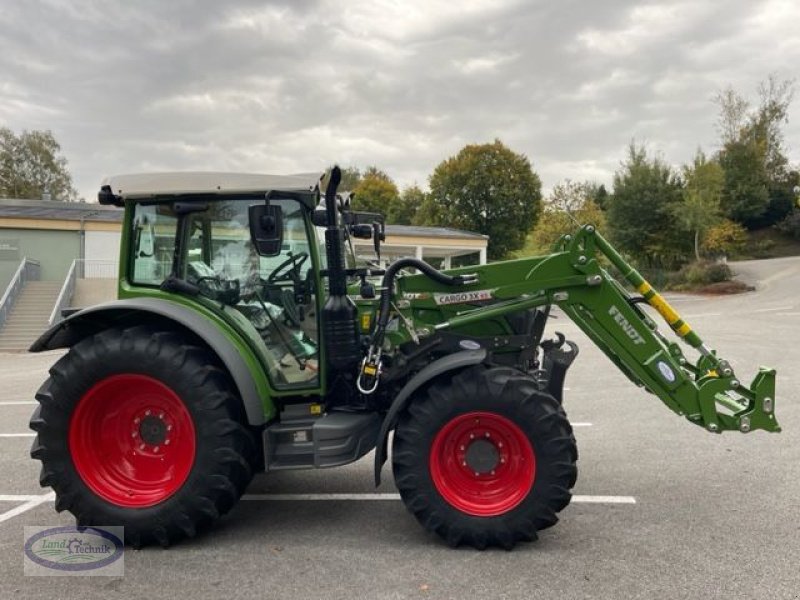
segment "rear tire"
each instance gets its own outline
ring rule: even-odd
[[[29,424],[37,434],[30,455],[42,462],[40,484],[54,488],[57,511],[69,510],[81,526],[124,525],[126,542],[136,547],[157,543],[165,546],[195,534],[235,506],[252,477],[257,454],[255,442],[245,423],[243,410],[228,376],[219,366],[215,356],[203,348],[185,342],[177,333],[141,326],[124,329],[110,329],[80,341],[50,369],[50,377],[35,396],[40,403]]]
[[[481,549],[496,545],[510,550],[519,541],[535,541],[537,532],[556,523],[558,512],[568,505],[577,476],[577,448],[571,427],[562,408],[552,396],[539,391],[535,381],[515,369],[475,367],[462,372],[451,379],[437,381],[422,392],[401,416],[395,431],[392,456],[394,477],[404,503],[426,529],[439,535],[454,547],[462,544]]]

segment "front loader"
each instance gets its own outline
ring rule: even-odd
[[[632,382],[658,397],[668,408],[708,431],[780,431],[774,412],[775,371],[763,366],[748,386],[590,224],[562,237],[550,255],[442,271],[414,258],[358,266],[351,238],[372,239],[378,260],[385,227],[381,215],[353,211],[337,193],[340,171],[332,169],[323,198],[316,175],[275,176],[215,173],[176,173],[112,177],[101,187],[100,202],[124,208],[118,300],[76,311],[39,337],[31,351],[68,348],[36,395],[39,405],[30,422],[37,435],[30,454],[42,462],[40,484],[54,488],[57,510],[69,510],[81,525],[124,525],[126,541],[135,547],[155,543],[165,546],[195,534],[232,509],[256,472],[331,467],[352,463],[375,449],[374,476],[378,485],[392,435],[391,469],[402,500],[423,526],[453,545],[512,547],[557,522],[557,514],[569,503],[577,475],[577,446],[563,407],[563,383],[579,348],[560,334],[546,339],[545,328],[553,305],[573,320]],[[659,315],[676,335],[667,337],[656,324]],[[676,336],[697,356],[687,358]]]

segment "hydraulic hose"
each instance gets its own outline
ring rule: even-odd
[[[367,354],[362,360],[360,372],[356,384],[361,393],[367,395],[373,393],[377,388],[382,370],[381,354],[386,328],[388,324],[391,305],[391,296],[396,276],[401,269],[408,267],[413,267],[435,282],[443,285],[452,286],[466,285],[477,282],[477,275],[460,275],[452,276],[442,273],[423,261],[415,258],[403,258],[392,263],[384,273],[379,308],[379,314],[374,327],[371,341]]]
[[[386,327],[387,327],[390,313],[391,296],[396,276],[401,269],[410,267],[418,270],[423,274],[437,283],[449,286],[456,286],[474,283],[478,280],[475,275],[462,275],[450,276],[439,271],[424,261],[411,257],[400,259],[392,263],[385,272],[383,280],[379,308],[379,314],[372,338],[372,346],[379,349],[382,345]]]

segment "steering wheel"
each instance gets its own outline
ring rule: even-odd
[[[274,284],[279,282],[290,281],[296,284],[300,282],[300,269],[309,257],[308,253],[302,251],[296,254],[291,254],[288,259],[281,263],[267,278],[267,283]]]

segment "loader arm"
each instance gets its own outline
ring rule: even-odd
[[[629,379],[658,396],[670,409],[712,432],[738,430],[745,433],[757,429],[778,432],[780,428],[774,416],[775,370],[762,366],[748,388],[739,380],[730,364],[706,346],[700,337],[650,284],[591,226],[587,224],[574,235],[562,236],[553,254],[528,263],[530,270],[512,282],[495,281],[494,296],[502,301],[495,304],[462,312],[436,325],[437,329],[456,328],[485,319],[540,305],[556,304],[571,318]],[[691,361],[685,356],[679,344],[660,332],[656,323],[641,307],[645,303],[656,310],[682,341],[698,352],[698,357]],[[602,254],[642,296],[634,298],[597,260]],[[491,264],[481,274],[491,278]],[[486,285],[485,281],[479,281],[477,286]]]

